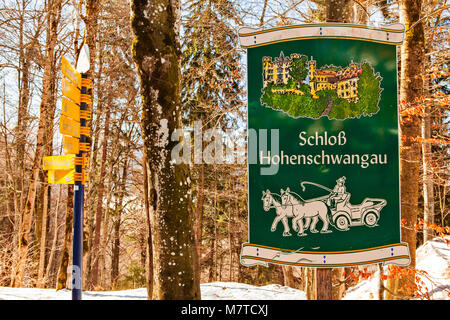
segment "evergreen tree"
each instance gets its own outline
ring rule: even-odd
[[[234,111],[243,105],[242,101],[243,87],[242,82],[241,57],[239,51],[238,37],[234,28],[240,21],[231,1],[225,0],[191,0],[186,2],[186,20],[183,25],[184,31],[182,70],[183,75],[182,102],[187,105],[190,112],[189,119],[193,121],[200,119],[214,118],[222,116],[224,112]]]
[[[183,25],[184,31],[182,70],[182,101],[186,109],[186,124],[192,127],[194,121],[201,120],[203,125],[201,129],[235,127],[237,122],[242,119],[243,95],[241,56],[239,52],[238,36],[234,28],[240,21],[231,1],[215,0],[190,0],[185,3],[186,18]],[[195,228],[197,252],[201,257],[202,239],[203,229],[206,228],[213,237],[219,235],[216,220],[220,218],[220,210],[206,211],[210,214],[206,220],[204,207],[208,205],[208,200],[204,200],[205,186],[212,186],[218,170],[223,169],[219,167],[206,166],[203,162],[193,167],[194,176],[197,177],[192,185],[194,197],[196,202],[195,217]],[[216,248],[217,240],[212,240],[209,244],[210,249],[206,259],[201,260],[209,266],[212,279],[216,279],[217,252]],[[217,182],[218,186],[214,189],[222,188],[221,182]],[[201,274],[200,264],[198,270]]]

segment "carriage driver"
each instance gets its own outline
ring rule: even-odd
[[[337,183],[332,192],[329,198],[330,202],[330,209],[335,210],[336,208],[337,203],[342,201],[345,199],[346,193],[345,182],[346,178],[347,177],[343,176],[336,180]]]

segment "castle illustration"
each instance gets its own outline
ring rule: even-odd
[[[291,69],[293,59],[300,58],[300,55],[295,53],[290,55],[290,57],[285,57],[283,52],[281,52],[279,57],[275,57],[273,63],[271,57],[263,57],[263,87],[266,87],[268,83],[272,83],[276,85],[284,84],[286,85],[290,76],[289,73]]]
[[[357,63],[351,62],[346,68],[340,68],[336,72],[335,68],[327,67],[327,66],[317,69],[315,60],[311,59],[308,63],[309,68],[308,72],[310,92],[314,99],[318,99],[317,92],[324,90],[334,90],[339,97],[355,103],[359,101],[358,94],[358,83],[359,77],[362,73],[362,68],[359,67]],[[301,56],[295,53],[286,58],[282,51],[279,57],[276,57],[272,63],[272,57],[263,57],[263,85],[264,89],[270,83],[276,85],[287,84],[289,79],[293,60]],[[292,93],[296,94],[298,90],[289,89],[285,89],[278,92]]]
[[[359,76],[362,72],[362,68],[359,68],[357,63],[352,62],[349,66],[337,71],[330,70],[326,68],[316,69],[316,60],[309,60],[309,84],[313,98],[319,98],[315,93],[324,90],[336,90],[339,98],[345,99],[351,102],[358,102],[358,84]]]

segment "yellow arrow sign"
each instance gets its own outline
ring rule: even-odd
[[[75,159],[76,155],[74,154],[66,154],[68,155],[49,156],[43,157],[43,170],[67,170],[74,169],[75,167]]]
[[[72,64],[70,64],[64,56],[63,56],[61,60],[61,66],[62,72],[76,87],[81,88],[81,74],[75,70],[75,69]]]
[[[74,184],[75,181],[79,181],[83,184],[85,184],[88,176],[86,172],[80,173],[76,173],[74,168],[71,170],[49,170],[48,175],[48,183],[55,184]]]
[[[70,136],[79,138],[80,136],[80,123],[69,118],[61,114],[60,119],[60,123],[59,130],[61,134],[69,135]]]
[[[67,154],[78,154],[80,150],[79,139],[74,137],[68,136],[63,136],[63,148]]]
[[[64,96],[70,99],[77,104],[80,104],[81,100],[81,93],[79,89],[69,81],[67,79],[63,78],[62,79],[62,92]]]
[[[75,170],[49,170],[48,175],[48,183],[55,184],[74,184],[74,176]]]
[[[80,118],[80,107],[76,104],[70,100],[63,97],[62,100],[62,108],[61,110],[62,114],[78,122],[79,122]]]

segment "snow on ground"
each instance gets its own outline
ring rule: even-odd
[[[202,284],[201,285],[202,300],[271,300],[275,299],[280,300],[305,300],[306,297],[303,291],[275,284],[259,287],[246,284],[229,282],[215,282]],[[71,290],[61,290],[57,292],[53,289],[17,288],[0,287],[0,300],[71,300]],[[83,300],[147,300],[147,293],[145,288],[138,289],[115,291],[90,291],[83,292]]]
[[[427,276],[420,276],[427,288],[431,299],[440,300],[450,300],[449,294],[450,290],[450,246],[441,238],[436,238],[417,249],[417,264],[416,268],[427,272]],[[303,291],[284,286],[273,284],[259,287],[247,284],[230,282],[214,282],[201,284],[202,299],[207,300],[305,300],[307,295]],[[61,290],[57,292],[53,289],[17,288],[0,287],[0,300],[71,300],[71,290]],[[83,300],[145,300],[147,296],[145,287],[138,289],[115,291],[99,291],[83,292]],[[347,291],[344,300],[372,300],[377,299],[378,283],[378,272],[369,279],[361,282]]]
[[[450,245],[447,245],[446,241],[441,238],[436,238],[431,241],[428,241],[417,250],[417,262],[416,269],[426,271],[428,275],[421,276],[421,279],[425,284],[429,291],[429,293],[432,299],[446,300],[450,300]],[[447,241],[450,240],[450,237],[446,237]]]
[[[65,289],[57,291],[53,289],[19,288],[14,288],[0,287],[0,300],[4,299],[5,300],[71,300],[71,291]],[[83,300],[146,300],[147,296],[146,289],[144,288],[137,289],[116,291],[99,291],[83,292],[82,296]]]
[[[416,266],[416,270],[424,271],[428,274],[423,274],[419,272],[419,277],[424,283],[422,292],[428,291],[431,300],[450,300],[450,246],[446,244],[445,240],[441,238],[434,238],[433,240],[428,241],[417,249],[416,256],[417,261]],[[360,282],[355,286],[347,290],[343,300],[378,300],[378,271],[370,279]],[[450,240],[448,236],[445,239]],[[384,267],[386,273],[386,267]]]
[[[201,284],[201,292],[203,300],[223,300],[221,299],[235,300],[305,300],[306,296],[305,292],[300,290],[276,284],[274,284],[258,287],[252,285],[240,283],[220,282]]]

